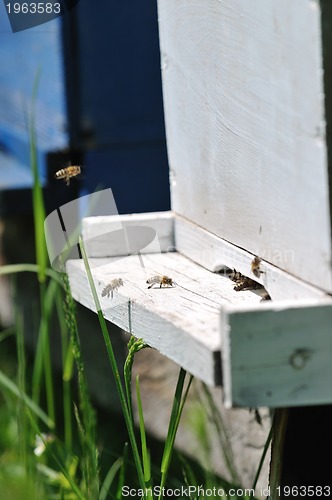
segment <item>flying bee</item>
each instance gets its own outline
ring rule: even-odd
[[[81,173],[81,167],[79,166],[68,166],[68,167],[58,170],[55,174],[55,178],[58,179],[63,179],[66,181],[66,185],[69,186],[71,178],[75,177]]]
[[[261,274],[264,272],[260,269],[261,259],[257,256],[255,256],[251,263],[251,270],[254,275],[258,278],[260,277],[260,273]]]
[[[115,279],[114,279],[108,284],[106,286],[102,291],[101,295],[102,297],[107,296],[109,299],[110,293],[113,300],[113,292],[119,288],[121,286],[123,286],[123,282],[122,278],[117,278]]]
[[[145,282],[148,284],[149,284],[148,289],[150,289],[155,284],[159,284],[161,289],[162,286],[173,287],[173,280],[167,276],[163,275],[164,276],[159,276],[157,275],[150,278]]]

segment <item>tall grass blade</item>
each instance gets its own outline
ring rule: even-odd
[[[258,481],[264,462],[270,443],[271,442],[274,428],[274,421],[273,419],[269,433],[266,440],[257,470],[254,479],[252,487],[253,490],[255,490]]]
[[[73,348],[70,341],[67,347],[67,350],[64,356],[63,373],[63,380],[67,382],[70,382],[73,376],[74,361]]]
[[[73,436],[72,435],[72,402],[71,393],[70,380],[63,380],[63,407],[64,429],[64,441],[66,449],[70,450],[72,447]]]
[[[186,486],[189,488],[189,486],[193,486],[197,488],[199,485],[191,466],[181,453],[180,455],[179,453],[179,459],[182,464],[182,472]],[[191,494],[190,490],[189,489],[190,498],[191,500],[195,500],[197,499],[196,495]]]
[[[90,268],[82,239],[80,236],[79,240],[79,244],[85,267],[90,287],[96,308],[99,321],[103,336],[111,367],[115,381],[125,421],[133,454],[134,459],[139,482],[142,489],[144,490],[145,486],[144,475],[134,431],[134,428],[129,408],[128,407],[117,364],[111,340],[109,336],[106,323],[103,315]]]
[[[24,393],[22,394],[18,386],[11,380],[0,370],[0,385],[1,385],[8,390],[21,401],[23,401],[30,410],[52,430],[55,426],[54,421],[49,418],[39,406],[35,404],[35,402]]]
[[[10,327],[3,330],[0,333],[0,342],[4,341],[7,337],[14,336],[16,332],[15,331],[14,327]]]
[[[214,401],[210,391],[206,384],[202,383],[202,387],[205,398],[205,403],[203,403],[203,407],[208,408],[210,414],[211,420],[215,427],[219,439],[220,445],[221,450],[223,454],[225,462],[234,484],[242,484],[237,473],[230,440],[227,433],[226,426],[220,413]]]
[[[40,265],[28,263],[24,263],[22,264],[15,264],[5,265],[0,267],[0,275],[13,274],[23,272],[33,272],[39,274],[41,269]],[[45,270],[46,277],[47,276],[58,282],[60,284],[62,284],[61,278],[60,278],[58,273],[51,269],[47,268]]]
[[[82,445],[84,473],[87,488],[92,498],[97,498],[99,487],[98,455],[96,441],[96,420],[94,411],[90,401],[81,351],[76,319],[75,304],[70,292],[69,282],[66,274],[63,274],[63,280],[65,291],[64,311],[75,361],[77,369],[80,404],[80,408],[82,416],[82,424],[79,417],[78,410],[75,413]]]
[[[139,418],[139,423],[141,440],[142,454],[143,467],[144,475],[145,482],[147,487],[151,487],[151,469],[148,449],[147,449],[145,428],[143,411],[140,391],[139,382],[139,377],[137,374],[136,381],[136,388],[137,402]]]
[[[121,500],[123,497],[122,492],[123,494],[123,487],[125,483],[125,478],[128,459],[128,443],[125,443],[123,451],[123,459],[120,471],[119,477],[116,494],[116,500]]]
[[[135,337],[131,336],[128,342],[128,354],[124,366],[124,377],[127,402],[128,407],[132,421],[133,421],[132,408],[132,399],[131,395],[132,393],[131,388],[132,374],[132,370],[135,354],[144,348],[148,347],[142,339],[135,339]]]
[[[74,360],[72,346],[64,315],[62,291],[59,288],[55,298],[55,302],[61,335],[62,364],[62,368],[63,376],[62,374],[63,386],[63,405],[64,427],[64,438],[65,446],[69,451],[72,446],[72,407],[71,386],[71,382],[73,375]]]
[[[49,325],[52,311],[55,301],[55,296],[58,290],[58,283],[52,280],[48,283],[42,306],[42,313],[40,321],[37,346],[36,351],[32,381],[32,393],[34,401],[38,404],[40,395],[40,390],[42,385],[43,367],[44,366],[45,381],[47,404],[48,412],[51,419],[55,420],[54,394],[52,376],[52,363],[50,350],[49,333]]]
[[[26,391],[26,381],[25,377],[26,373],[26,363],[24,347],[23,320],[22,314],[17,310],[15,314],[16,334],[17,360],[18,360],[17,377],[18,380],[17,385],[21,395],[24,395]],[[27,443],[29,436],[26,414],[24,401],[21,397],[17,406],[17,414],[18,430],[20,451],[21,459],[25,467],[26,473],[28,473],[29,464],[30,460],[28,460]]]
[[[114,480],[117,473],[121,468],[123,464],[123,458],[119,457],[112,465],[109,470],[107,474],[100,490],[99,496],[99,500],[106,500],[109,491],[112,485]]]
[[[183,397],[182,396],[186,374],[185,370],[181,368],[180,371],[174,398],[167,436],[166,438],[161,467],[161,479],[159,500],[162,498],[162,491],[165,486],[168,473],[176,435],[183,409],[187,396],[194,376],[191,375]]]
[[[32,198],[35,233],[36,262],[39,267],[38,276],[40,283],[44,282],[46,277],[47,257],[47,253],[44,230],[44,223],[46,216],[43,197],[42,187],[40,182],[38,169],[37,150],[35,127],[35,110],[37,94],[41,71],[39,69],[36,76],[33,88],[31,104],[29,128],[30,144],[30,161],[33,178]]]
[[[35,79],[32,93],[29,126],[30,164],[33,178],[32,195],[33,210],[35,238],[36,263],[38,267],[38,278],[40,285],[40,297],[41,315],[40,332],[42,348],[45,359],[44,367],[47,403],[49,415],[54,420],[55,416],[54,405],[54,399],[52,375],[52,366],[50,360],[48,330],[47,326],[48,316],[48,312],[45,306],[45,291],[44,287],[47,275],[46,271],[48,262],[45,236],[44,229],[44,223],[46,216],[42,187],[40,182],[37,155],[37,147],[35,121],[35,114],[37,94],[41,71],[39,68]],[[41,374],[37,370],[34,375],[33,386],[33,394],[38,404],[39,398],[38,389],[37,389]],[[37,356],[37,367],[41,364]]]
[[[83,482],[85,490],[85,496],[90,499],[89,493],[91,486],[91,480],[90,473],[91,475],[91,470],[89,462],[90,457],[89,456],[89,450],[86,450],[87,438],[88,440],[87,431],[84,427],[81,420],[78,409],[76,405],[74,405],[74,413],[77,425],[79,437],[80,439],[83,453],[81,458],[82,464],[82,470],[84,482]],[[97,492],[94,488],[93,488],[92,490],[94,494],[93,499]]]
[[[39,429],[34,420],[31,420],[31,424],[35,432],[35,435],[38,435],[54,461],[63,475],[66,479],[72,490],[76,495],[78,499],[83,500],[88,500],[82,493],[71,476],[71,475],[67,469],[62,463],[57,456],[52,450],[48,442],[44,438],[43,434],[39,430]],[[70,470],[70,466],[68,469]]]

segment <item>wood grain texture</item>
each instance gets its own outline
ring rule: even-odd
[[[266,288],[273,300],[294,300],[307,299],[317,297],[323,298],[327,296],[326,292],[304,282],[288,273],[276,266],[262,260],[260,266],[262,272],[259,277],[255,276],[251,270],[251,265],[254,255],[232,244],[200,227],[188,220],[178,215],[175,215],[175,244],[177,251],[209,270],[215,272],[224,266],[236,270],[262,284]],[[312,272],[316,272],[316,268],[314,265]]]
[[[136,337],[143,338],[147,343],[209,385],[220,385],[223,379],[226,406],[274,407],[326,403],[332,400],[329,378],[332,373],[329,362],[332,351],[332,342],[329,330],[332,300],[326,293],[292,276],[286,272],[264,261],[260,263],[261,277],[254,276],[251,270],[252,254],[226,241],[178,215],[170,213],[153,213],[130,216],[89,218],[83,221],[83,232],[85,244],[93,255],[107,255],[113,252],[113,257],[89,258],[105,318]],[[74,260],[67,263],[73,297],[88,308],[95,309],[82,260]],[[112,240],[108,236],[126,231],[128,236],[132,227],[142,231],[147,227],[154,228],[156,239],[138,254],[127,256],[127,239]],[[215,272],[226,267],[237,270],[263,284],[273,298],[272,302],[260,303],[262,290],[244,290],[239,292],[234,290],[234,283],[226,275]],[[174,287],[160,288],[156,285],[149,290],[146,280],[157,275],[168,275],[174,282]],[[101,296],[104,289],[111,281],[123,279],[123,285],[114,290],[113,297]],[[161,253],[170,245],[178,251]],[[149,248],[154,253],[144,253]]]
[[[158,0],[164,102],[173,210],[214,234],[303,280],[327,291],[332,292],[331,240],[324,112],[324,97],[321,44],[320,7],[316,1],[230,0]]]
[[[218,385],[221,381],[220,350],[221,346],[220,325],[220,314],[221,306],[227,304],[256,304],[261,300],[258,293],[248,291],[234,292],[234,284],[229,278],[209,272],[176,252],[171,253],[142,255],[139,259],[136,255],[121,258],[89,259],[102,308],[105,318],[136,337],[143,338],[147,343],[203,381],[211,385]],[[93,300],[82,261],[74,260],[66,262],[73,296],[78,302],[95,311]],[[147,289],[146,279],[157,274],[167,274],[177,283],[173,288],[157,288]],[[100,297],[103,289],[113,278],[123,278],[124,285],[114,292],[114,298]]]
[[[171,251],[174,246],[174,216],[172,212],[168,211],[166,212],[158,212],[137,214],[88,217],[84,218],[82,222],[82,235],[88,256],[93,257],[113,257],[123,255],[133,254],[138,247],[140,253],[155,253]],[[152,231],[152,242],[150,237]]]
[[[288,302],[261,304],[259,308],[229,308],[221,314],[223,343],[222,358],[225,406],[244,406],[257,407],[261,406],[278,407],[299,406],[332,403],[332,363],[332,337],[331,333],[332,311],[332,302],[327,300],[325,304],[320,300],[303,302],[299,304]]]

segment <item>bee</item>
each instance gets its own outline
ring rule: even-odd
[[[237,283],[241,282],[244,278],[244,276],[239,272],[234,269],[230,272],[228,276],[233,282]]]
[[[261,302],[264,301],[272,300],[270,294],[269,296],[268,292],[266,292],[262,295]]]
[[[234,269],[229,275],[229,277],[235,284],[234,289],[235,291],[250,290],[264,288],[261,284],[256,282],[250,278],[247,277],[243,275],[239,272]]]
[[[251,263],[251,270],[254,275],[258,278],[259,278],[261,273],[263,273],[260,268],[261,260],[258,256],[255,256]]]
[[[234,290],[236,291],[249,290],[254,290],[263,288],[263,286],[259,283],[258,283],[253,280],[249,278],[244,276],[242,280],[238,281],[236,286],[234,286]]]
[[[66,181],[66,185],[69,186],[71,178],[76,176],[80,174],[81,172],[81,167],[79,166],[68,166],[68,167],[58,170],[55,174],[55,178],[58,179],[63,179]]]
[[[148,284],[149,284],[148,289],[150,289],[155,284],[159,284],[161,289],[162,286],[172,287],[173,285],[173,280],[167,276],[159,276],[157,275],[150,278],[145,282]]]
[[[121,286],[123,286],[123,282],[122,278],[115,278],[117,279],[113,279],[102,291],[101,295],[102,297],[107,296],[109,299],[110,293],[113,300],[113,292],[116,290]]]

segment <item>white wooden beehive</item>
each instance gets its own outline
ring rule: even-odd
[[[88,218],[83,221],[83,234],[98,291],[115,277],[122,277],[124,284],[111,298],[101,298],[101,304],[106,318],[149,344],[210,385],[224,384],[225,402],[228,406],[275,407],[332,403],[332,334],[330,327],[332,317],[331,218],[325,120],[321,14],[318,2],[259,0],[206,0],[158,0],[163,86],[173,212]],[[125,233],[133,226],[151,227],[156,231],[155,242],[128,257],[128,245],[113,244],[109,235],[121,227]],[[74,298],[89,308],[95,309],[82,261],[70,260],[67,266]],[[255,290],[234,291],[234,282],[218,272],[224,265],[264,284],[273,301],[263,302]],[[171,288],[147,288],[146,279],[155,274],[170,275],[177,285]],[[262,258],[260,277],[255,277],[250,269],[254,256]]]

